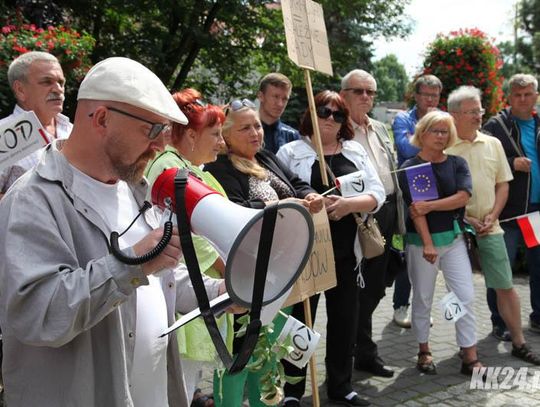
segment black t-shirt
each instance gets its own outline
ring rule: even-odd
[[[451,155],[447,155],[447,159],[440,163],[431,163],[433,171],[437,184],[438,195],[440,199],[453,195],[459,191],[465,191],[472,195],[472,180],[468,166],[466,162],[462,157]],[[454,219],[460,219],[461,224],[465,211],[465,207],[450,211],[438,211],[430,212],[426,217],[430,233],[431,234],[449,231],[454,229]],[[405,203],[410,206],[412,200],[406,174],[406,171],[400,171],[398,176],[400,186],[402,190]],[[426,163],[418,155],[402,163],[401,169],[416,165]],[[412,219],[408,218],[406,224],[407,232],[417,233]]]
[[[334,254],[335,258],[341,258],[354,257],[354,242],[357,228],[355,218],[350,214],[337,221],[330,220],[330,225]],[[358,171],[357,167],[341,153],[334,155],[325,156],[325,160],[336,177]],[[319,193],[323,193],[329,188],[323,185],[320,172],[319,161],[316,159],[312,167],[311,186]],[[334,190],[330,194],[340,195],[339,190]],[[334,186],[329,173],[328,177],[331,185],[330,188]]]

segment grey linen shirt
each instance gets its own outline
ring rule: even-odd
[[[129,384],[136,334],[136,287],[149,283],[140,266],[126,266],[109,254],[108,241],[110,230],[94,209],[72,191],[73,173],[69,164],[54,142],[46,148],[38,165],[22,177],[0,203],[0,316],[4,345],[3,371],[6,403],[10,406],[133,406]],[[169,325],[173,322],[175,311],[186,312],[198,307],[186,268],[181,266],[173,270],[164,271],[161,280],[167,307]],[[170,406],[187,406],[190,398],[186,394],[175,335],[171,335],[167,352],[168,396]],[[142,206],[148,184],[143,180],[140,184],[131,186],[135,199]],[[220,281],[206,278],[205,284],[210,298],[217,297]],[[158,219],[151,209],[144,214],[150,227],[157,227]],[[134,255],[131,247],[127,253]]]

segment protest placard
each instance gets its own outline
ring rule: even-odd
[[[315,228],[314,239],[314,246],[307,265],[293,287],[293,289],[284,306],[288,306],[304,300],[315,294],[326,290],[335,287],[337,283],[336,279],[334,258],[330,228],[328,218],[324,209],[318,213],[313,215],[313,220]]]
[[[28,111],[17,116],[0,126],[0,171],[39,149],[47,145],[49,141],[41,124],[33,111]]]
[[[311,0],[282,0],[281,2],[286,36],[288,55],[290,59],[300,67],[318,71],[332,76],[333,73],[326,29],[324,19],[323,9],[321,5]]]

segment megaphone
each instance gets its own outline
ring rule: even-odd
[[[248,208],[233,203],[190,174],[186,185],[185,198],[186,211],[193,232],[206,238],[216,249],[225,262],[225,281],[228,294],[234,302],[246,308],[250,308],[252,299],[256,264],[263,217],[263,210]],[[276,300],[289,290],[301,273],[309,258],[313,246],[314,228],[311,214],[300,204],[285,201],[278,203],[277,214],[269,260],[262,304],[266,305]],[[176,206],[174,180],[178,169],[173,168],[164,171],[156,180],[151,191],[152,203],[163,209]]]

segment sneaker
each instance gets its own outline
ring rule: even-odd
[[[493,326],[492,330],[491,335],[500,341],[509,342],[511,341],[511,336],[509,331],[499,326]],[[539,328],[539,333],[540,331],[540,326]]]
[[[411,322],[409,314],[409,307],[407,306],[402,306],[395,310],[394,309],[393,319],[394,323],[399,326],[403,328],[411,328]]]
[[[540,333],[540,324],[536,322],[531,319],[529,319],[529,330],[532,332],[536,333]]]

